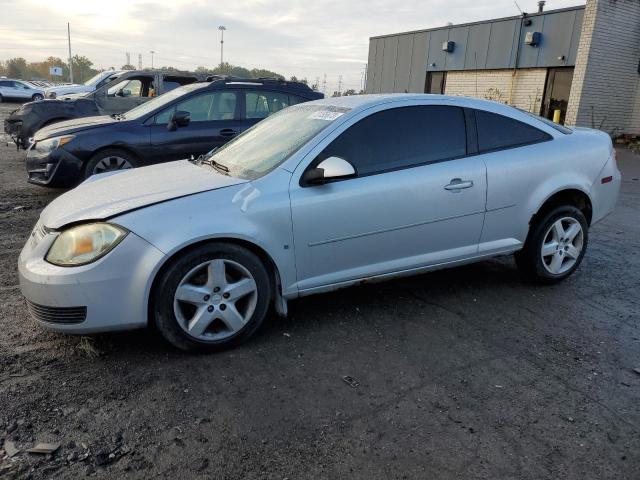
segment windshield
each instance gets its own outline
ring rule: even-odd
[[[98,73],[94,76],[85,82],[84,83],[85,86],[91,86],[97,83],[101,78],[104,74],[104,72],[99,72],[101,73]]]
[[[217,150],[211,152],[205,157],[219,165],[232,176],[249,180],[253,180],[267,174],[281,164],[312,138],[349,110],[345,108],[341,108],[324,105],[309,105],[301,104],[284,109],[260,122],[232,141]]]
[[[128,119],[136,119],[154,111],[154,110],[159,109],[185,94],[203,87],[202,84],[196,83],[179,87],[152,99],[126,112],[122,117]]]

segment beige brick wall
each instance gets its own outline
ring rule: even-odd
[[[566,124],[600,128],[612,134],[629,133],[640,134],[640,109],[638,97],[640,93],[640,76],[637,71],[640,58],[640,0],[587,0],[566,120]]]
[[[447,73],[445,91],[446,95],[457,95],[483,98],[503,102],[539,115],[545,85],[547,70],[544,68],[518,69],[514,75],[512,69],[467,71],[455,71]]]

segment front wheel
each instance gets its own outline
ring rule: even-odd
[[[588,226],[585,216],[578,208],[571,206],[560,206],[553,209],[532,224],[530,232],[523,249],[515,254],[516,262],[521,271],[531,278],[546,283],[553,283],[563,280],[572,274],[579,266],[586,251],[588,240]]]
[[[44,99],[43,95],[41,94],[34,94],[32,97],[32,101],[40,101]]]
[[[126,169],[129,169],[137,167],[137,161],[131,154],[125,151],[117,149],[106,149],[94,155],[87,163],[84,170],[84,175],[85,179],[93,175],[108,172]]]
[[[166,268],[159,279],[152,298],[155,323],[162,335],[177,348],[187,351],[214,351],[237,345],[246,340],[258,329],[265,319],[272,296],[270,277],[262,261],[247,249],[236,245],[222,243],[201,246],[178,258]]]

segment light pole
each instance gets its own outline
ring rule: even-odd
[[[220,55],[220,65],[222,68],[223,62],[223,56],[224,36],[224,32],[226,29],[226,27],[222,25],[221,24],[218,28],[219,31],[220,29],[221,34],[221,38],[220,42],[221,46]]]
[[[154,66],[154,57],[155,51],[151,50],[153,51],[150,51],[151,57],[151,67],[153,70]]]

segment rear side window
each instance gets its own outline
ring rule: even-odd
[[[541,142],[553,139],[550,135],[532,126],[508,117],[480,110],[475,111],[478,136],[478,144],[480,152],[485,152],[518,147]]]
[[[319,161],[332,156],[340,157],[352,163],[359,175],[366,175],[466,156],[466,133],[463,109],[456,107],[431,105],[396,108],[372,114],[351,127],[334,140],[320,155]]]
[[[280,92],[260,91],[247,91],[245,99],[246,105],[245,115],[247,119],[262,119],[287,107],[291,104],[289,95]]]

